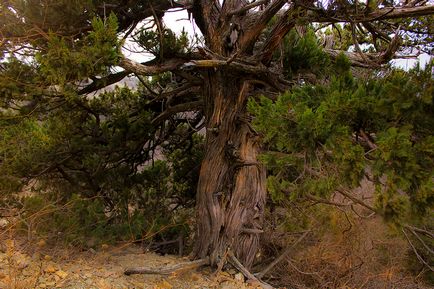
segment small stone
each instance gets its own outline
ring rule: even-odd
[[[54,266],[50,264],[51,265],[49,265],[43,270],[47,273],[55,273],[57,271],[55,267]]]
[[[38,247],[44,247],[46,245],[46,241],[42,239],[38,241],[37,244]]]
[[[55,272],[56,275],[63,279],[67,277],[68,275],[69,274],[61,270],[59,270]]]
[[[244,276],[242,273],[237,273],[236,275],[235,273],[234,279],[238,281],[243,282],[245,281]]]
[[[3,218],[1,218],[0,221],[0,228],[2,229],[6,229],[9,224],[9,221],[7,219]]]
[[[165,280],[164,280],[157,285],[158,287],[156,288],[167,289],[172,289],[173,287],[173,285],[172,285],[168,282]]]

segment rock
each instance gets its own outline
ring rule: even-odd
[[[43,270],[47,273],[54,273],[58,270],[52,265],[50,264]]]
[[[219,288],[222,289],[240,289],[240,288],[239,284],[235,284],[235,283],[228,281],[227,281],[220,283],[220,284]]]
[[[46,245],[46,241],[42,239],[38,241],[37,244],[38,247],[44,247]]]
[[[13,261],[16,265],[17,268],[21,270],[28,267],[30,264],[29,256],[26,255],[19,252],[15,252],[14,256],[13,257]]]
[[[48,282],[44,283],[46,284],[48,288],[52,288],[57,284],[55,282],[51,281],[52,282]]]
[[[9,221],[8,220],[4,218],[0,218],[0,229],[6,229],[9,224]]]
[[[245,281],[244,276],[242,273],[237,273],[236,275],[235,273],[234,279],[238,281],[243,282]]]
[[[173,288],[173,284],[172,286],[168,281],[164,280],[163,281],[157,284],[157,288],[162,289],[171,289]]]
[[[111,289],[112,287],[108,282],[103,279],[99,279],[97,283],[98,289]]]
[[[59,270],[55,272],[56,275],[63,279],[67,277],[68,275],[69,274],[61,270]]]

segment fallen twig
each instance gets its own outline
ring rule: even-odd
[[[193,261],[177,264],[173,266],[168,266],[161,268],[138,267],[130,268],[125,270],[124,274],[126,275],[139,274],[148,274],[169,275],[174,274],[188,270],[191,270],[199,267],[204,266],[209,264],[209,259],[207,258],[205,259],[201,259]]]

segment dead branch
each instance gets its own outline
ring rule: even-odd
[[[236,15],[245,13],[246,12],[249,10],[259,6],[267,3],[270,0],[260,0],[246,5],[238,9],[228,12],[228,16]]]
[[[425,248],[429,253],[434,255],[434,252],[425,242],[419,235],[416,231],[412,229],[405,226],[404,227],[412,233],[419,241]]]
[[[118,65],[123,68],[127,71],[140,75],[153,75],[160,74],[164,72],[176,70],[179,67],[186,61],[182,59],[170,59],[160,64],[150,65],[149,66],[123,57],[119,61]]]
[[[197,110],[203,107],[203,101],[196,101],[192,102],[179,104],[175,106],[167,108],[167,109],[155,118],[152,120],[152,124],[155,125],[160,123],[168,118],[172,115],[179,112],[183,112]]]
[[[239,44],[241,53],[245,52],[252,48],[257,39],[261,33],[266,27],[268,23],[282,7],[286,4],[287,0],[276,0],[268,5],[258,18],[253,25],[247,28],[244,32],[239,41]]]
[[[234,255],[232,251],[228,250],[228,252],[229,262],[238,270],[248,279],[253,281],[259,283],[262,288],[267,289],[274,289],[274,287],[262,281],[252,274],[248,269],[244,267],[241,263]]]
[[[173,266],[169,266],[161,268],[138,267],[133,268],[129,268],[124,271],[124,275],[141,274],[149,274],[166,275],[177,274],[186,271],[195,269],[199,267],[204,266],[209,264],[209,258],[204,259],[200,259],[193,261],[181,263],[177,264]]]
[[[434,239],[434,234],[431,232],[424,229],[423,229],[409,225],[404,225],[404,227],[415,231],[416,232],[424,234],[429,237]]]
[[[272,59],[273,54],[276,48],[280,45],[281,41],[290,30],[295,27],[296,20],[298,19],[298,15],[294,15],[293,17],[289,17],[294,7],[291,7],[285,11],[285,13],[280,16],[277,22],[273,27],[271,32],[267,38],[261,49],[261,54],[260,56],[262,64],[269,65]]]
[[[404,233],[405,237],[407,240],[412,249],[420,263],[425,266],[431,271],[434,272],[434,268],[429,265],[422,257],[417,250],[411,241],[404,229],[403,227],[402,232]]]
[[[352,15],[346,11],[343,12],[342,15],[338,15],[328,16],[328,11],[324,10],[318,11],[310,11],[310,16],[307,17],[312,21],[320,23],[325,22],[329,22],[333,23],[340,22],[351,22],[355,23],[372,21],[390,19],[395,19],[409,17],[413,17],[429,15],[434,14],[434,5],[424,5],[426,6],[406,7],[387,7],[378,9],[367,14],[361,13]]]
[[[281,254],[281,255],[272,262],[263,270],[255,275],[257,278],[261,278],[265,276],[265,274],[266,274],[279,263],[285,259],[292,251],[294,247],[298,245],[311,231],[306,231],[293,243],[288,246]]]
[[[349,193],[343,190],[338,190],[336,191],[349,199],[355,203],[359,204],[368,209],[372,211],[373,212],[378,213],[378,211],[376,209],[365,202],[355,197]]]

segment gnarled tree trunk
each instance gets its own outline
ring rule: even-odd
[[[263,214],[266,196],[265,177],[265,168],[256,161],[259,148],[258,137],[251,128],[246,110],[246,104],[251,85],[239,75],[227,69],[222,69],[217,71],[209,71],[206,76],[206,86],[204,91],[207,120],[207,126],[205,154],[201,169],[197,192],[197,223],[198,229],[195,250],[195,255],[200,258],[210,256],[211,264],[216,264],[223,255],[226,249],[230,248],[241,262],[247,267],[252,266],[259,244],[259,233],[262,228]]]

